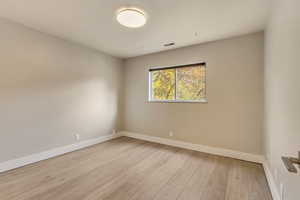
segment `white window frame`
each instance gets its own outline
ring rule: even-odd
[[[176,87],[177,81],[177,70],[174,71],[176,71],[175,76],[175,99],[173,100],[153,100],[152,97],[152,72],[149,70],[148,73],[148,102],[153,103],[206,103],[208,102],[207,97],[207,64],[203,62],[198,63],[188,64],[175,66],[161,67],[153,67],[149,69],[166,69],[168,68],[172,69],[173,68],[187,67],[190,67],[200,65],[204,65],[205,69],[205,81],[204,79],[205,85],[205,98],[203,98],[199,100],[176,100],[177,96],[177,85]]]

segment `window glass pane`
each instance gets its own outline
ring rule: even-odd
[[[200,100],[204,98],[205,98],[205,66],[199,66],[192,67],[178,68],[177,71],[177,100]]]
[[[150,72],[152,73],[151,78],[152,76],[152,100],[175,100],[175,69],[170,69],[166,70],[162,70]]]

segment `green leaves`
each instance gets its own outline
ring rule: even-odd
[[[200,100],[206,97],[206,81],[205,83],[206,70],[205,66],[201,65],[200,66],[196,66],[179,68],[158,70],[159,71],[152,71],[151,77],[152,79],[151,86],[152,90],[151,92],[152,96],[152,100],[161,101],[167,100],[190,101],[195,101]]]
[[[175,100],[175,69],[169,69],[167,70],[152,71],[152,99],[155,100]]]

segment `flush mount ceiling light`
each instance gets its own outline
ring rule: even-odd
[[[138,28],[143,26],[146,24],[147,18],[145,12],[140,9],[136,8],[122,8],[124,9],[120,9],[117,13],[117,21],[122,25],[131,28]]]

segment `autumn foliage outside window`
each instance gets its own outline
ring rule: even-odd
[[[150,101],[154,101],[185,102],[201,102],[205,101],[206,97],[206,67],[204,63],[190,65],[174,67],[170,67],[158,69],[151,69],[149,73],[150,73]]]

